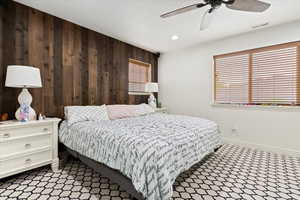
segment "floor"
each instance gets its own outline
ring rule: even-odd
[[[227,144],[222,147],[218,152],[209,156],[203,161],[195,165],[188,171],[179,176],[174,185],[173,200],[191,199],[202,200],[245,199],[256,200],[265,199],[269,200],[286,199],[300,200],[300,158],[287,157],[266,152]],[[0,200],[13,199],[74,199],[129,200],[130,196],[117,185],[110,182],[109,179],[95,172],[76,160],[72,160],[58,173],[52,173],[49,167],[45,167],[2,180],[0,182]]]

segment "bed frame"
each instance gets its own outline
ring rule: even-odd
[[[142,194],[138,192],[137,192],[132,183],[132,181],[117,170],[111,168],[107,166],[106,165],[91,159],[87,157],[82,155],[77,152],[65,147],[69,154],[70,154],[74,157],[77,158],[82,161],[82,162],[102,175],[109,178],[112,182],[116,183],[124,190],[137,200],[144,200],[144,198]]]
[[[80,160],[85,164],[97,172],[104,176],[108,177],[111,181],[120,185],[120,188],[124,190],[131,195],[134,199],[139,200],[145,200],[145,199],[141,193],[137,191],[133,185],[131,180],[127,177],[123,175],[120,171],[113,169],[107,166],[106,165],[91,159],[85,156],[80,154],[77,152],[70,149],[65,146],[64,147],[68,153],[74,157]],[[213,151],[216,152],[222,147],[220,146]]]

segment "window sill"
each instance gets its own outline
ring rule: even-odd
[[[147,96],[151,94],[152,93],[140,92],[128,92],[128,95],[142,95]]]
[[[294,111],[299,112],[300,110],[300,106],[281,106],[263,105],[247,105],[229,104],[222,104],[212,103],[211,106],[214,107],[226,108],[233,109],[242,109],[259,110],[269,110],[286,111]]]

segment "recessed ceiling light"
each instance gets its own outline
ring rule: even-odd
[[[176,35],[174,35],[170,38],[173,40],[178,40],[180,38]]]

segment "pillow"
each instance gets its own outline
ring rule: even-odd
[[[136,115],[135,109],[136,105],[108,105],[107,108],[108,115],[110,119],[117,119],[131,117],[137,116]]]
[[[105,105],[101,105],[103,106],[66,106],[65,109],[65,118],[67,121],[69,126],[75,123],[85,121],[96,121],[109,120],[108,113],[107,115],[107,110]]]
[[[130,117],[134,117],[147,114],[154,112],[155,112],[153,108],[146,104],[140,104],[138,105],[108,105],[107,108],[108,115],[110,119],[118,119]]]
[[[144,103],[142,104],[137,105],[136,114],[137,116],[144,115],[152,113],[156,112],[155,111],[152,107],[147,104]]]

